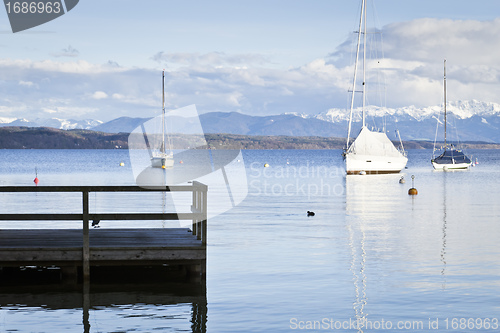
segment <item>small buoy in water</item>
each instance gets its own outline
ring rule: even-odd
[[[183,161],[181,160],[178,162],[181,164],[183,164]]]
[[[414,187],[414,182],[415,176],[413,175],[411,176],[412,180],[412,188],[409,189],[408,194],[411,195],[417,195],[418,193],[417,189],[415,188]]]
[[[162,165],[162,168],[165,169],[167,167],[164,165]]]
[[[265,162],[264,167],[269,167],[269,165],[270,164],[266,163]]]
[[[404,184],[406,182],[404,178],[404,176],[402,176],[399,181],[400,184]]]
[[[120,165],[122,167],[125,165],[124,162],[120,162],[119,166]]]
[[[313,216],[315,216],[315,213],[310,211],[307,211],[307,215],[308,217]]]
[[[34,181],[35,185],[37,186],[39,182],[39,180],[37,176],[37,168],[35,168],[35,173],[36,175]]]

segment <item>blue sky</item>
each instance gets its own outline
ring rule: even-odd
[[[0,11],[0,117],[96,119],[106,121],[122,116],[143,117],[156,115],[161,108],[161,69],[166,68],[167,109],[196,104],[199,113],[218,111],[227,112],[236,111],[252,115],[267,115],[291,112],[314,114],[333,108],[345,108],[352,74],[352,42],[358,21],[360,1],[321,0],[301,1],[294,0],[170,1],[82,0],[73,10],[55,20],[23,32],[12,34],[5,11]],[[368,0],[369,25],[382,30],[384,60],[380,63],[387,94],[385,104],[389,107],[438,105],[442,100],[442,60],[447,57],[449,69],[449,100],[475,99],[500,103],[498,54],[500,50],[500,2],[488,0],[467,1],[447,0],[406,1],[402,0]]]

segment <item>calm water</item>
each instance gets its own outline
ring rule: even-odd
[[[243,157],[247,172],[248,196],[241,204],[229,211],[209,220],[207,274],[206,289],[188,285],[108,288],[92,290],[88,322],[91,332],[199,332],[203,326],[196,323],[196,313],[207,311],[206,332],[278,332],[311,331],[374,332],[378,331],[451,332],[500,331],[500,305],[500,235],[497,181],[500,175],[500,151],[486,150],[468,151],[481,163],[469,171],[455,172],[433,172],[430,163],[430,150],[410,150],[408,168],[404,173],[406,184],[399,184],[400,175],[360,176],[345,176],[340,151],[279,150],[273,151],[243,151]],[[36,166],[41,185],[110,185],[135,184],[126,150],[0,150],[0,185],[32,185]],[[76,332],[85,330],[79,291],[33,290],[1,290],[0,332]],[[79,212],[81,197],[61,197],[45,195],[11,197],[1,194],[1,212],[17,211],[34,212],[61,210]],[[98,212],[111,202],[118,211],[163,210],[161,197],[154,197],[91,198],[90,209]],[[39,222],[28,224],[2,224],[1,228],[24,227],[31,228],[48,226]],[[407,192],[411,185],[410,175],[414,175],[418,196],[408,196]],[[316,212],[314,217],[306,217],[307,210]],[[117,226],[104,224],[103,228]]]

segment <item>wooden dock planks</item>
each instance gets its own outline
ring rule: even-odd
[[[90,265],[127,265],[168,263],[172,261],[199,260],[206,260],[206,246],[186,228],[168,228],[142,229],[138,228],[130,229],[97,228],[90,230]],[[0,233],[0,266],[33,265],[81,265],[83,237],[81,229],[2,229]]]

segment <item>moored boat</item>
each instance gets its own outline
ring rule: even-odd
[[[432,166],[437,170],[445,170],[464,169],[468,169],[472,163],[471,158],[467,156],[464,152],[458,149],[452,144],[448,145],[447,140],[447,117],[446,84],[446,60],[444,60],[444,145],[441,154],[436,157],[434,157],[435,152],[442,150],[434,148],[433,151],[433,157],[431,160]]]
[[[366,86],[366,77],[365,68],[367,47],[366,42],[367,31],[366,22],[366,0],[362,0],[361,14],[358,33],[354,72],[347,139],[346,146],[343,153],[347,174],[371,174],[398,173],[405,168],[408,160],[400,137],[401,150],[396,148],[385,132],[379,132],[371,131],[366,125],[365,118]],[[351,130],[353,118],[354,100],[356,89],[358,66],[360,55],[360,47],[363,44],[362,91],[362,126],[358,135],[355,140],[351,143]],[[365,36],[363,42],[361,42],[361,35]]]

